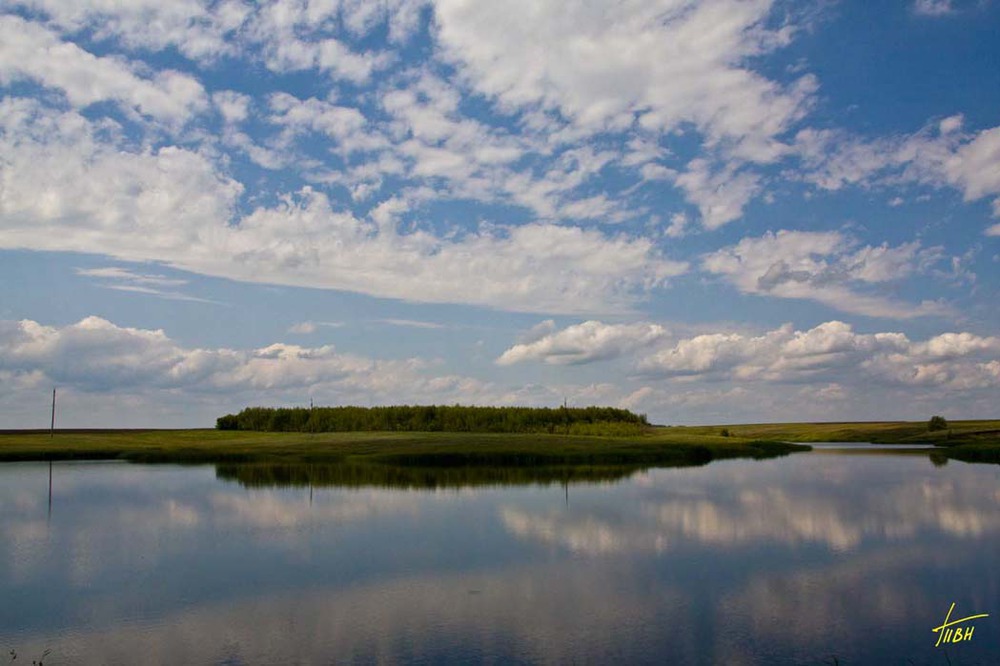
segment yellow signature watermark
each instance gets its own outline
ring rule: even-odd
[[[940,644],[958,643],[969,640],[972,638],[975,627],[971,625],[967,626],[956,626],[977,619],[989,617],[986,613],[977,614],[958,619],[952,620],[951,616],[956,604],[954,601],[951,605],[942,625],[932,629],[932,632],[938,633],[938,637],[935,647],[942,645]]]

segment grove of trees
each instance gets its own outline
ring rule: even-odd
[[[216,429],[229,430],[309,432],[360,431],[432,431],[518,433],[559,432],[575,424],[618,424],[636,426],[648,426],[646,415],[612,407],[558,408],[449,406],[403,405],[372,407],[343,406],[337,407],[287,408],[248,407],[236,414],[225,415],[217,419]]]

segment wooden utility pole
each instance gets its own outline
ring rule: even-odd
[[[570,430],[570,422],[567,404],[567,400],[564,396],[563,410],[566,432],[566,436],[569,436]]]
[[[55,409],[56,403],[56,388],[53,388],[52,399],[51,421],[50,428],[50,438],[54,436]]]

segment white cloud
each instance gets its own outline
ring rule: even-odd
[[[70,103],[77,107],[85,107],[101,101],[114,101],[127,111],[176,124],[188,120],[191,116],[207,107],[207,97],[200,83],[188,75],[168,70],[160,71],[150,78],[139,76],[135,67],[123,59],[112,56],[98,57],[69,42],[62,41],[55,33],[35,23],[10,15],[0,15],[0,85],[23,79],[35,80],[42,85],[62,91]]]
[[[423,230],[405,234],[337,212],[324,194],[305,188],[272,207],[261,207],[230,225],[241,184],[219,173],[208,156],[177,146],[131,154],[96,139],[94,126],[77,114],[42,111],[36,104],[10,98],[0,104],[2,158],[0,169],[5,185],[0,204],[4,219],[0,247],[97,253],[129,261],[154,261],[193,272],[245,281],[348,290],[378,296],[426,302],[458,302],[512,310],[573,313],[627,311],[650,290],[686,270],[686,264],[663,258],[650,239],[608,236],[599,231],[537,223],[513,227],[481,227],[457,238],[440,238]]]
[[[98,41],[114,40],[127,49],[157,51],[173,46],[189,58],[201,60],[234,53],[232,36],[245,20],[250,10],[248,5],[238,0],[223,0],[215,3],[205,0],[176,0],[169,2],[158,0],[130,0],[126,2],[108,2],[104,0],[14,0],[11,4],[44,13],[53,25],[70,34],[90,28]]]
[[[76,274],[87,277],[120,281],[125,281],[143,285],[162,286],[180,286],[186,284],[187,280],[172,278],[155,274],[143,274],[119,267],[106,267],[91,269],[76,269]]]
[[[326,386],[331,389],[354,390],[379,395],[403,389],[409,381],[420,385],[427,380],[419,375],[428,364],[418,359],[384,361],[336,352],[333,346],[310,348],[280,343],[249,351],[186,348],[171,340],[163,331],[121,327],[101,318],[90,316],[77,323],[61,327],[44,326],[30,320],[0,323],[0,369],[16,373],[41,372],[51,381],[81,391],[161,390],[182,388],[187,391],[237,394],[241,392],[262,390],[275,391]]]
[[[356,109],[312,98],[304,101],[286,93],[276,93],[270,97],[269,106],[273,113],[269,119],[273,123],[300,132],[305,130],[322,133],[334,141],[337,151],[346,154],[356,151],[369,151],[389,146],[386,138],[370,130],[368,121],[362,113]]]
[[[662,340],[669,332],[658,324],[608,324],[598,321],[587,321],[556,332],[551,332],[530,341],[519,343],[508,349],[495,361],[501,366],[530,361],[541,361],[548,364],[577,364],[614,358]]]
[[[187,280],[167,277],[163,275],[139,273],[120,267],[107,267],[92,269],[75,269],[78,275],[96,280],[100,286],[109,289],[149,295],[170,300],[178,300],[209,303],[215,303],[211,300],[191,296],[176,289],[188,283]]]
[[[297,323],[287,329],[289,333],[306,335],[314,333],[318,330],[318,326],[314,322],[308,321]]]
[[[903,278],[926,269],[942,258],[940,248],[922,249],[917,241],[892,248],[887,245],[856,248],[856,244],[839,232],[814,232],[780,231],[755,238],[744,238],[738,244],[724,248],[704,256],[702,266],[707,272],[722,276],[743,293],[813,300],[842,311],[862,315],[903,319],[929,315],[942,315],[948,312],[945,306],[935,303],[910,304],[867,293],[862,288]]]
[[[746,170],[740,171],[731,163],[714,172],[706,159],[698,158],[691,161],[685,171],[676,176],[675,183],[685,192],[687,200],[698,207],[703,225],[709,229],[715,229],[742,216],[743,209],[761,189],[759,176]]]
[[[216,92],[212,94],[212,101],[227,124],[237,124],[243,122],[249,117],[252,100],[249,96],[235,91],[227,90]]]
[[[738,384],[732,390],[745,390],[746,382],[803,383],[816,387],[829,397],[878,385],[938,387],[959,392],[1000,387],[1000,337],[982,336],[967,332],[947,332],[922,340],[912,340],[900,332],[857,333],[850,324],[833,320],[806,330],[797,330],[790,324],[759,334],[717,330],[679,339],[670,335],[663,325],[647,322],[613,325],[591,320],[559,330],[546,326],[545,334],[510,347],[496,361],[500,366],[532,361],[550,364],[583,364],[626,356],[642,379],[672,379],[689,387],[681,397],[653,384],[629,390],[620,387],[609,400],[628,406],[645,405],[686,404],[703,393],[707,400],[722,399],[718,391],[705,392],[693,382],[724,381]]]
[[[672,377],[675,381],[629,389],[615,383],[502,386],[471,377],[433,373],[433,365],[421,359],[381,360],[338,351],[332,346],[306,347],[281,342],[250,350],[184,347],[161,331],[122,327],[98,317],[88,317],[72,325],[46,326],[30,320],[0,322],[0,415],[12,425],[23,422],[23,395],[39,395],[56,383],[65,406],[79,410],[73,421],[91,423],[92,410],[107,410],[109,395],[130,400],[129,422],[139,426],[157,422],[166,400],[179,415],[196,405],[201,418],[213,418],[224,410],[247,404],[301,404],[309,394],[326,403],[379,404],[406,402],[433,403],[555,405],[565,397],[574,405],[611,404],[663,413],[665,409],[718,421],[720,414],[771,414],[790,419],[793,407],[814,415],[817,396],[840,400],[871,397],[895,389],[904,390],[916,409],[951,409],[968,412],[969,405],[984,407],[1000,385],[1000,338],[950,332],[915,342],[900,333],[857,334],[849,325],[834,320],[802,332],[787,326],[762,334],[710,333],[671,342],[643,356],[642,350],[663,342],[657,325],[639,323],[606,332],[604,338],[572,332],[577,358],[597,359],[640,352],[638,367],[648,380]],[[768,382],[781,397],[749,408],[753,382]],[[736,382],[713,390],[697,384],[694,380]],[[789,395],[782,385],[805,387]],[[543,353],[534,353],[535,361],[549,358]]]
[[[247,350],[185,347],[162,331],[119,326],[95,315],[68,326],[46,326],[30,320],[0,322],[0,417],[12,425],[23,422],[23,396],[40,394],[58,384],[63,407],[77,405],[74,422],[94,423],[88,409],[108,410],[108,395],[130,400],[129,423],[148,426],[162,418],[164,401],[174,406],[184,420],[184,410],[208,419],[219,415],[215,411],[250,404],[302,404],[305,395],[329,404],[402,404],[554,405],[566,398],[574,405],[613,404],[621,393],[613,384],[518,385],[502,386],[475,378],[451,374],[433,374],[435,364],[419,358],[383,360],[337,351],[331,344],[311,348],[282,342]],[[315,322],[316,328],[337,323]]]
[[[945,118],[941,120],[938,127],[939,131],[942,135],[946,135],[961,129],[964,122],[964,118],[961,114],[957,114]]]
[[[983,197],[1000,194],[1000,126],[978,133],[972,140],[958,148],[944,163],[944,173],[950,182],[963,190],[966,201],[976,200]]]
[[[961,191],[967,202],[1000,195],[1000,126],[972,133],[961,131],[964,120],[961,115],[954,115],[923,128],[918,132],[900,137],[865,140],[843,131],[806,129],[796,133],[795,150],[801,156],[805,168],[803,173],[796,176],[823,189],[835,191],[847,185],[874,186],[895,186],[908,183],[916,183],[939,187],[949,186]],[[993,201],[993,216],[1000,216],[1000,196]]]
[[[496,100],[499,107],[507,110],[540,108],[559,112],[576,126],[590,130],[630,128],[636,120],[645,128],[668,131],[690,122],[712,142],[732,142],[733,153],[753,160],[772,161],[782,150],[773,139],[803,114],[815,86],[809,76],[785,88],[744,67],[746,59],[773,51],[790,41],[790,28],[770,29],[764,26],[773,5],[769,0],[742,2],[726,0],[704,3],[675,0],[605,4],[577,2],[468,3],[457,0],[439,0],[435,5],[437,36],[445,56],[454,62],[475,90]]]
[[[952,0],[915,0],[913,7],[915,12],[918,14],[930,16],[940,16],[954,12],[954,8],[952,4]]]
[[[347,46],[343,40],[330,36],[324,28],[328,20],[336,17],[337,8],[333,6],[315,11],[316,4],[308,6],[298,2],[278,1],[261,6],[248,23],[247,33],[250,39],[260,47],[265,64],[270,70],[280,73],[315,69],[329,73],[332,78],[357,83],[367,82],[374,72],[388,65],[391,58],[386,54],[365,52],[357,53]]]
[[[553,319],[549,319],[541,322],[523,332],[517,336],[518,342],[522,344],[529,344],[538,341],[556,330],[556,325]]]
[[[214,245],[230,218],[235,200],[243,186],[215,172],[213,163],[203,154],[172,146],[140,152],[127,152],[96,138],[103,128],[72,112],[61,113],[44,110],[33,102],[10,97],[0,103],[0,171],[5,186],[0,200],[1,228],[0,247],[91,252],[140,261],[164,261]]]
[[[689,222],[688,217],[683,213],[676,213],[670,217],[670,224],[664,232],[666,236],[673,238],[679,238],[686,235]]]
[[[901,333],[858,334],[847,323],[830,321],[807,331],[797,331],[787,325],[758,336],[730,333],[705,334],[682,340],[642,358],[637,365],[640,371],[654,376],[777,382],[820,381],[855,383],[860,379],[904,386],[923,385],[959,390],[1000,387],[1000,338],[979,336],[968,333],[945,333],[923,341],[912,341]]]
[[[432,322],[394,318],[379,319],[376,322],[392,326],[437,330],[445,328],[443,324]]]

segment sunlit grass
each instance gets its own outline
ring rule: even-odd
[[[769,456],[798,450],[781,442],[855,441],[898,444],[938,444],[946,456],[969,461],[1000,462],[1000,420],[951,421],[947,430],[930,432],[924,422],[756,424],[686,427],[649,427],[637,434],[613,436],[574,434],[511,434],[435,432],[353,432],[319,433],[199,430],[91,431],[58,431],[51,439],[47,432],[11,432],[0,434],[0,460],[99,459],[122,459],[140,462],[334,462],[362,459],[385,464],[449,466],[474,465],[510,466],[581,464],[595,465],[697,463],[719,458]]]
[[[466,465],[649,464],[676,462],[702,462],[721,457],[762,457],[806,449],[785,444],[679,433],[675,437],[656,432],[633,437],[609,437],[574,435],[419,432],[283,433],[201,430],[150,431],[79,431],[60,433],[51,438],[45,433],[7,433],[0,436],[0,460],[93,459],[122,459],[140,462],[253,462],[257,461],[330,462],[367,459],[387,464],[451,466]]]

